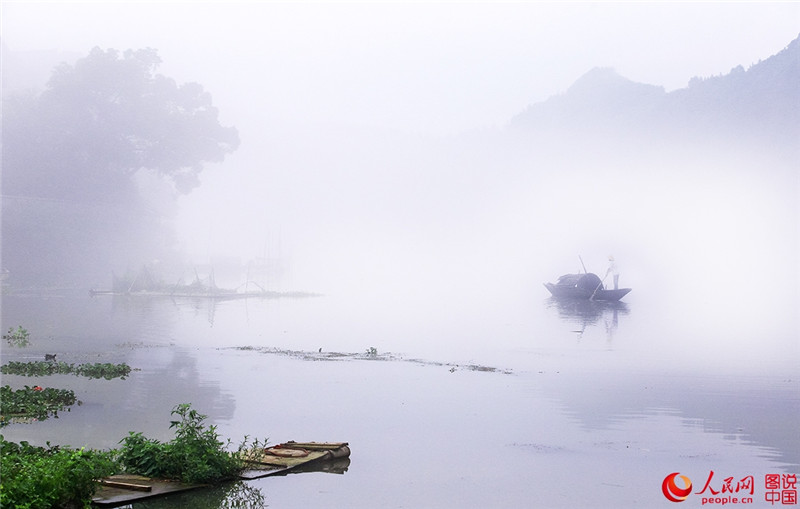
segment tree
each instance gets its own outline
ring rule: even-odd
[[[4,193],[82,201],[113,201],[130,197],[135,190],[130,177],[142,169],[152,169],[172,181],[178,191],[186,194],[199,184],[198,176],[205,162],[218,162],[238,147],[239,140],[236,128],[221,126],[210,96],[199,84],[191,83],[178,86],[173,79],[154,73],[161,61],[154,49],[128,50],[121,55],[115,50],[94,48],[87,57],[72,65],[64,64],[56,68],[44,92],[38,97],[14,98],[4,112]]]
[[[144,202],[137,180],[139,171],[158,175],[178,193],[187,193],[199,185],[199,175],[205,163],[220,162],[240,145],[237,129],[221,126],[210,96],[199,83],[177,85],[175,81],[155,72],[161,61],[154,49],[119,51],[95,49],[73,65],[63,64],[56,68],[43,93],[7,96],[3,102],[2,241],[3,266],[22,279],[67,282],[83,281],[88,275],[107,274],[121,263],[132,264],[162,256],[169,235],[164,218]]]

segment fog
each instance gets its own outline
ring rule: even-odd
[[[627,300],[678,312],[676,327],[718,334],[722,325],[741,334],[796,331],[797,287],[797,175],[790,165],[761,154],[683,146],[674,152],[637,147],[597,147],[580,143],[531,148],[497,140],[492,133],[434,140],[382,133],[298,133],[291,131],[267,136],[276,143],[259,161],[230,171],[242,177],[209,173],[208,184],[186,200],[180,219],[186,245],[208,256],[235,246],[243,262],[266,254],[286,260],[285,270],[273,281],[281,289],[305,290],[354,299],[361,313],[350,318],[363,322],[410,315],[428,321],[446,301],[453,322],[463,322],[493,306],[529,305],[531,296],[547,294],[540,284],[564,273],[583,271],[580,256],[588,270],[604,275],[611,253],[623,268],[622,286],[635,288]],[[271,176],[261,185],[249,185],[246,175],[255,167]],[[218,213],[221,204],[231,215]]]
[[[798,186],[796,161],[758,147],[718,144],[702,139],[658,146],[635,139],[587,139],[582,136],[543,138],[509,130],[510,120],[528,106],[564,92],[591,68],[607,66],[631,81],[663,87],[667,92],[685,88],[691,78],[717,76],[772,56],[797,36],[800,7],[793,3],[385,3],[78,3],[3,3],[3,44],[13,53],[26,55],[3,82],[34,76],[35,59],[56,50],[59,58],[82,58],[94,46],[119,49],[154,47],[164,62],[158,71],[181,82],[197,81],[211,93],[223,124],[238,127],[242,146],[222,163],[206,165],[199,189],[179,198],[175,225],[180,248],[197,265],[232,260],[244,267],[257,258],[276,260],[269,289],[306,291],[356,299],[361,321],[412,316],[444,322],[468,320],[479,307],[493,306],[503,313],[546,293],[540,284],[583,267],[604,275],[609,254],[621,265],[623,286],[635,288],[629,300],[653,306],[670,303],[680,315],[680,327],[710,332],[738,317],[753,317],[752,323],[737,323],[736,330],[797,332],[798,280]]]
[[[251,143],[267,141],[260,134],[265,127],[310,124],[363,126],[440,134],[503,125],[527,105],[563,91],[581,75],[596,66],[610,66],[633,81],[666,87],[668,91],[685,87],[692,77],[718,75],[738,65],[747,66],[775,53],[797,36],[797,7],[791,4],[628,3],[472,2],[325,2],[107,2],[3,2],[3,40],[12,50],[75,52],[82,57],[94,46],[120,49],[150,47],[158,49],[163,61],[160,71],[180,82],[197,81],[212,93],[225,122],[239,126]]]
[[[800,2],[373,2],[1,1],[3,111],[2,269],[2,362],[53,359],[69,363],[124,362],[134,369],[126,380],[86,380],[69,375],[2,377],[12,390],[36,384],[74,389],[81,401],[56,419],[2,422],[8,441],[115,448],[128,430],[167,441],[169,412],[178,402],[191,402],[225,438],[269,435],[272,440],[347,440],[354,454],[347,475],[308,473],[245,483],[273,507],[436,507],[657,507],[665,474],[678,471],[717,494],[730,495],[730,479],[751,479],[750,495],[770,501],[769,475],[796,473],[798,464],[800,257]],[[543,283],[586,270],[613,284],[606,270],[613,254],[626,294],[622,302],[551,298]],[[218,507],[243,503],[215,488],[143,503],[150,507]],[[278,294],[199,298],[193,278],[227,289],[265,288]],[[133,289],[140,278],[154,283],[155,293]],[[24,346],[13,342],[13,326],[26,329]]]

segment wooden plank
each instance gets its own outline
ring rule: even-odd
[[[348,445],[348,442],[297,442],[291,441],[280,445],[292,448],[297,448],[315,450],[325,450],[338,449]]]
[[[123,489],[148,492],[152,491],[152,486],[148,485],[117,481],[109,479],[100,479],[100,484],[105,486]]]
[[[207,484],[187,484],[175,481],[156,479],[132,475],[122,474],[103,479],[112,483],[143,485],[151,486],[149,491],[134,490],[106,484],[101,481],[99,486],[92,499],[93,505],[103,507],[111,507],[128,504],[152,498],[185,491],[192,490],[208,486]]]

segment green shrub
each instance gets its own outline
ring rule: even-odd
[[[202,483],[215,482],[233,478],[241,471],[243,464],[237,453],[232,454],[226,451],[226,446],[230,445],[230,440],[226,443],[221,442],[214,426],[205,427],[203,423],[207,416],[200,414],[188,404],[179,404],[173,410],[171,414],[179,416],[180,420],[171,421],[170,428],[175,428],[175,438],[166,443],[144,437],[141,433],[132,432],[120,442],[123,446],[121,450],[120,460],[128,472],[145,476],[180,480],[187,483]]]
[[[54,447],[34,447],[24,441],[20,443],[8,442],[0,435],[2,479],[0,486],[0,507],[27,509],[48,509],[56,507],[90,507],[91,499],[97,488],[96,479],[111,475],[119,471],[119,464],[115,461],[115,451],[100,451]]]

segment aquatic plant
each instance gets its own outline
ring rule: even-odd
[[[128,436],[121,441],[120,461],[128,472],[145,476],[180,480],[187,483],[202,483],[215,482],[234,478],[245,466],[242,454],[248,443],[247,436],[237,452],[231,453],[226,450],[230,443],[221,442],[215,426],[205,426],[204,422],[207,417],[192,409],[190,404],[179,404],[172,410],[171,414],[181,419],[171,421],[170,428],[175,428],[175,439],[165,443],[145,437],[141,432],[130,432]]]
[[[266,447],[266,441],[251,441],[246,437],[236,452],[230,453],[224,448],[231,443],[220,441],[215,426],[204,426],[205,415],[201,415],[188,404],[180,404],[173,409],[172,414],[180,419],[171,421],[170,427],[175,429],[175,439],[165,443],[144,437],[141,433],[130,432],[129,436],[120,441],[122,448],[104,451],[55,446],[35,447],[24,441],[18,443],[8,442],[0,435],[0,466],[3,475],[0,485],[0,507],[43,509],[59,507],[89,507],[98,486],[97,480],[125,471],[148,476],[182,481],[190,484],[215,482],[234,479],[245,467],[246,450]],[[231,507],[263,507],[263,496],[259,490],[252,490],[238,482],[223,491]],[[10,389],[6,386],[1,394],[4,405],[8,399]],[[24,389],[41,395],[48,390],[37,387]]]
[[[100,378],[108,380],[115,378],[125,379],[130,373],[132,368],[124,363],[120,364],[102,363],[88,363],[75,366],[74,374],[87,377],[91,379]]]
[[[115,378],[120,378],[124,380],[130,373],[132,368],[126,364],[96,363],[89,363],[76,365],[63,362],[40,361],[30,362],[21,362],[11,361],[0,367],[0,373],[27,376],[45,376],[55,374],[74,374],[78,376],[83,376],[93,379],[103,378],[107,380]]]
[[[119,470],[114,451],[98,451],[94,450],[62,448],[58,446],[35,447],[24,441],[17,443],[7,441],[0,434],[0,459],[2,470],[2,483],[0,483],[0,507],[9,507],[35,509],[48,509],[56,507],[89,507],[91,499],[97,488],[95,480],[115,473]]]
[[[9,328],[8,332],[3,335],[3,339],[8,342],[9,346],[24,347],[28,346],[30,342],[30,333],[25,329],[21,326],[18,326],[17,329]]]
[[[32,387],[26,386],[22,389],[13,390],[9,385],[0,387],[0,427],[8,424],[10,419],[21,418],[31,418],[43,420],[51,416],[58,418],[58,412],[76,403],[77,401],[74,391],[70,390],[36,386]]]

